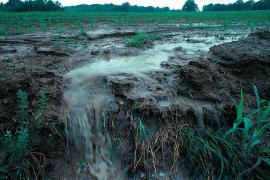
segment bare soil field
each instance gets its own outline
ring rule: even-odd
[[[260,30],[251,32],[247,29],[177,29],[173,28],[161,29],[151,27],[145,28],[136,27],[124,28],[101,26],[96,29],[82,32],[71,30],[67,33],[63,33],[56,35],[54,31],[17,34],[0,40],[0,135],[4,134],[5,130],[17,131],[18,125],[17,117],[19,104],[16,97],[16,92],[20,89],[28,93],[29,101],[29,116],[35,113],[31,110],[38,108],[38,97],[40,90],[44,90],[48,100],[43,126],[37,137],[31,139],[31,156],[34,160],[33,174],[27,174],[34,179],[119,179],[123,178],[138,179],[150,178],[159,179],[177,179],[188,178],[194,167],[181,161],[185,158],[184,141],[180,131],[186,127],[196,127],[201,128],[210,127],[215,130],[232,127],[238,115],[235,109],[234,99],[239,101],[241,88],[244,93],[246,108],[256,107],[256,95],[253,90],[253,83],[259,89],[261,99],[270,99],[270,82],[267,78],[270,74],[270,32],[266,30]],[[136,37],[148,40],[134,45],[132,40]],[[0,165],[6,161],[6,155],[0,157]],[[195,170],[195,176],[200,177]]]

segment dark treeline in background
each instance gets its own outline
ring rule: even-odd
[[[9,0],[6,4],[0,3],[0,11],[20,12],[31,11],[59,11],[63,10],[61,3],[59,1],[45,0],[28,0],[24,1],[16,0]]]
[[[169,11],[171,10],[167,7],[162,8],[149,6],[148,7],[140,6],[131,6],[128,2],[121,4],[123,5],[105,4],[101,4],[85,5],[85,4],[74,6],[64,7],[64,9],[59,1],[45,0],[28,0],[24,1],[18,0],[9,0],[6,4],[0,3],[0,11],[20,12],[31,11],[61,11],[63,10],[71,12],[89,12],[93,11],[110,12],[116,11],[129,12],[164,12]]]
[[[242,0],[238,0],[234,3],[225,5],[226,4],[210,4],[203,7],[203,11],[228,11],[245,10],[265,10],[270,9],[270,0],[261,0],[257,2],[253,1],[255,0],[250,0],[245,2]]]
[[[127,2],[121,5],[107,4],[98,4],[86,5],[84,4],[75,6],[63,7],[59,1],[47,0],[24,0],[26,1],[18,0],[10,0],[6,3],[0,3],[0,11],[20,12],[31,11],[57,11],[80,12],[93,12],[97,11],[106,12],[112,12],[116,11],[125,12],[167,12],[171,10],[167,7],[162,8],[149,6],[148,7],[140,6],[135,5],[134,7]],[[253,0],[249,0],[245,2],[242,0],[238,0],[234,3],[225,5],[226,4],[211,4],[203,6],[203,11],[225,11],[248,10],[263,10],[270,9],[270,0],[260,0],[256,2]],[[182,8],[182,11],[191,11],[195,12],[199,10],[197,5],[194,0],[187,0]]]
[[[149,6],[148,7],[140,6],[135,5],[135,6],[130,5],[128,2],[126,2],[121,5],[107,4],[98,4],[88,5],[82,4],[84,5],[73,6],[65,7],[65,11],[75,12],[79,12],[86,11],[84,12],[92,11],[96,11],[111,12],[115,11],[128,12],[164,12],[169,11],[171,10],[167,7],[162,8]]]

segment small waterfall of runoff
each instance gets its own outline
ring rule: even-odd
[[[204,128],[205,127],[203,118],[204,118],[203,108],[200,106],[196,106],[198,107],[194,108],[194,112],[196,116],[197,120],[197,123],[200,128]]]
[[[148,50],[137,56],[125,57],[119,57],[106,61],[102,59],[98,59],[87,64],[79,68],[73,70],[66,74],[66,79],[70,81],[69,86],[65,92],[65,99],[69,107],[69,112],[67,118],[67,122],[66,127],[68,136],[70,137],[71,143],[75,145],[77,149],[84,152],[86,157],[93,160],[93,155],[98,149],[98,144],[94,143],[97,138],[99,143],[105,139],[103,138],[97,136],[103,134],[104,127],[103,108],[106,103],[112,96],[107,84],[107,76],[111,76],[123,73],[137,74],[135,76],[142,76],[146,78],[148,77],[143,74],[146,72],[153,71],[161,69],[160,63],[166,60],[170,54],[170,51],[181,43],[171,43],[173,44],[158,45],[153,48]]]
[[[80,78],[79,79],[75,76],[73,76],[71,71],[71,73],[66,75],[71,81],[69,88],[65,93],[65,98],[68,105],[69,111],[67,116],[66,125],[66,131],[68,138],[68,145],[71,149],[73,146],[83,159],[79,160],[84,162],[85,166],[84,173],[88,173],[95,176],[99,179],[110,179],[109,177],[116,174],[109,159],[108,154],[108,148],[106,144],[105,121],[103,114],[103,107],[110,96],[109,91],[103,77],[91,77],[90,79]]]

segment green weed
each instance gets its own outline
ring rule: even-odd
[[[29,107],[28,97],[27,93],[21,90],[19,90],[16,95],[17,95],[17,96],[19,103],[18,115],[18,119],[21,124],[25,123],[28,118],[27,112]]]
[[[46,21],[42,20],[40,23],[40,27],[43,32],[46,33],[48,30],[48,23],[47,25]]]
[[[8,37],[8,31],[5,29],[0,27],[0,36],[3,36],[5,39],[6,41]]]
[[[5,134],[0,137],[0,148],[1,146],[0,154],[0,158],[4,160],[0,163],[0,179],[9,179],[7,178],[15,179],[29,179],[32,172],[37,179],[38,173],[42,171],[42,167],[38,167],[39,162],[32,151],[31,142],[31,138],[38,136],[39,131],[43,124],[44,117],[44,113],[46,108],[48,99],[47,98],[44,91],[40,92],[39,104],[38,109],[34,117],[30,118],[28,114],[29,107],[28,94],[20,89],[17,93],[18,103],[19,101],[18,116],[18,128],[13,131],[7,130]]]
[[[59,49],[60,49],[62,45],[61,44],[61,35],[60,34],[56,34],[54,37],[55,43],[56,48]]]
[[[44,91],[40,91],[39,96],[38,110],[36,111],[34,119],[31,123],[31,125],[30,129],[33,131],[37,132],[43,127],[45,111],[47,106],[48,100],[47,96],[46,96]]]

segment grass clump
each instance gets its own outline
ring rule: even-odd
[[[187,128],[183,130],[184,143],[185,153],[187,151],[186,160],[191,166],[193,175],[209,179],[234,179],[250,177],[257,179],[258,178],[267,179],[270,173],[270,145],[269,141],[270,125],[270,103],[267,104],[265,101],[261,101],[257,88],[254,85],[254,89],[257,101],[257,108],[246,113],[244,109],[244,101],[242,89],[241,91],[240,101],[237,107],[237,118],[234,123],[232,128],[228,130],[222,129],[215,131],[209,128],[203,129],[199,129]]]
[[[157,34],[150,34],[144,33],[140,33],[136,35],[131,38],[128,38],[124,39],[125,44],[130,47],[138,47],[136,48],[145,47],[150,47],[152,44],[152,40],[159,38],[159,35]]]
[[[34,117],[28,116],[29,108],[28,94],[20,89],[17,93],[18,103],[19,101],[18,117],[17,121],[18,123],[18,127],[14,129],[6,131],[0,138],[0,179],[28,179],[32,177],[36,179],[40,178],[43,170],[42,170],[45,159],[43,154],[38,152],[34,152],[31,144],[31,140],[33,137],[37,137],[43,124],[44,113],[46,108],[48,99],[47,98],[44,91],[40,92],[39,105]]]

